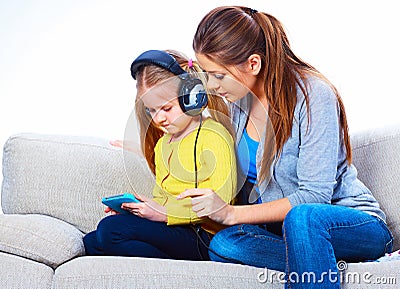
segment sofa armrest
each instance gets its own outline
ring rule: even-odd
[[[0,215],[0,251],[15,255],[39,262],[55,268],[69,260],[75,257],[83,255],[85,251],[82,239],[84,234],[71,225],[67,223],[52,217],[41,215],[14,215]]]
[[[400,249],[400,220],[399,216],[400,200],[400,152],[400,124],[395,124],[382,128],[376,128],[358,132],[352,135],[353,161],[358,171],[358,176],[371,191],[385,213],[388,226],[392,232],[394,237],[394,250]]]

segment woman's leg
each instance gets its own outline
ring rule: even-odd
[[[288,259],[286,271],[287,288],[340,288],[340,279],[337,260],[343,260],[347,262],[355,262],[376,259],[392,249],[392,236],[383,221],[364,212],[346,207],[324,204],[304,204],[295,207],[289,212],[284,221],[284,238],[287,245],[287,253]]]
[[[361,211],[340,206],[313,204],[298,205],[290,211],[284,222],[284,239],[255,225],[240,225],[230,227],[217,233],[211,241],[209,254],[213,261],[239,263],[281,271],[286,271],[287,288],[340,288],[336,260],[354,261],[362,261],[375,259],[387,252],[391,251],[392,243],[392,237],[386,226],[379,218],[373,217]],[[288,257],[286,261],[286,251]]]
[[[266,230],[255,225],[244,225],[232,226],[217,233],[211,240],[209,254],[212,261],[236,263],[250,265],[280,271],[285,271],[285,267],[286,259],[285,255],[286,249],[285,244],[282,237]]]
[[[97,228],[95,235],[96,242],[85,242],[92,244],[98,243],[96,246],[91,245],[90,248],[97,247],[97,252],[101,251],[105,255],[131,256],[144,257],[166,258],[200,260],[204,259],[208,259],[207,250],[198,239],[194,230],[189,226],[168,226],[164,223],[160,222],[155,222],[132,215],[122,215],[117,215],[109,216],[101,220]],[[201,236],[208,246],[209,238],[206,232],[200,230]],[[93,239],[92,233],[89,233],[88,240]]]

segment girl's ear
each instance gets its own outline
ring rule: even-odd
[[[258,75],[261,69],[261,64],[262,66],[261,59],[260,55],[256,54],[253,54],[248,57],[248,71],[253,75]]]

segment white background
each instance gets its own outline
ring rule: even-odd
[[[123,138],[126,123],[133,107],[136,86],[130,75],[130,64],[137,55],[147,49],[176,49],[193,58],[191,43],[197,24],[208,11],[217,6],[234,4],[243,5],[272,14],[283,22],[295,53],[325,74],[337,87],[341,93],[346,107],[351,132],[400,122],[398,111],[399,81],[400,23],[396,1],[381,0],[375,1],[338,0],[334,1],[307,0],[299,1],[233,1],[211,0],[193,1],[75,0],[0,0],[0,148],[10,135],[22,132],[95,136],[112,140]]]

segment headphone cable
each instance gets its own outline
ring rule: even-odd
[[[200,255],[203,260],[205,259],[200,249],[200,245],[198,241],[200,240],[200,241],[205,248],[217,256],[223,259],[230,261],[234,263],[245,264],[241,262],[241,261],[224,256],[216,252],[208,246],[201,236],[200,235],[199,231],[201,230],[201,226],[202,225],[199,224],[191,226],[197,236],[197,243],[198,251]],[[195,140],[194,149],[194,158],[195,178],[195,188],[198,188],[198,181],[197,160],[197,144],[199,135],[202,125],[202,116],[200,113],[200,123],[197,132]]]
[[[199,231],[201,230],[201,226],[202,225],[198,224],[196,225],[191,226],[197,236],[197,239],[200,240],[200,241],[205,248],[217,256],[222,259],[224,259],[233,263],[244,265],[247,265],[245,264],[239,260],[224,256],[216,252],[208,246],[200,235]],[[198,242],[197,241],[198,246],[198,250],[203,260],[204,260],[204,258],[201,252],[200,247]]]
[[[202,125],[202,116],[200,113],[200,122],[199,127],[198,127],[196,136],[194,146],[194,160],[195,178],[195,188],[198,188],[198,179],[197,162],[197,144],[199,135]]]

